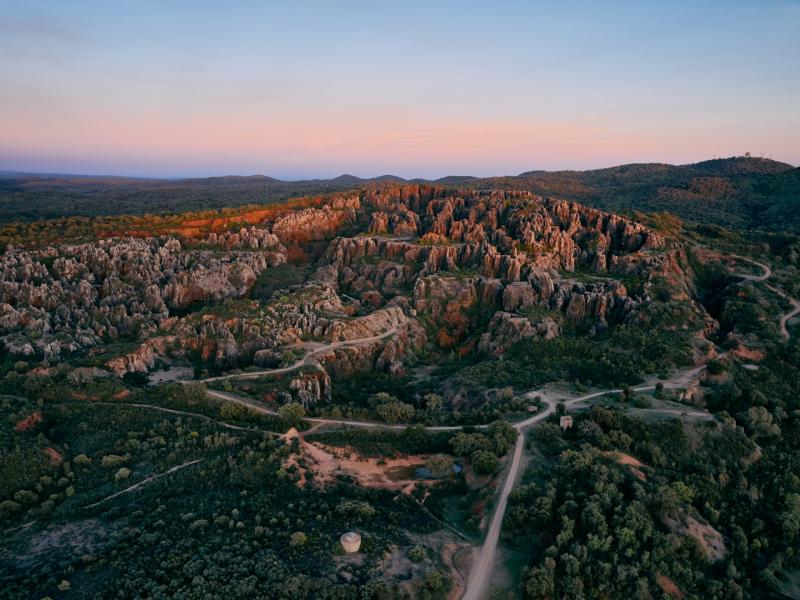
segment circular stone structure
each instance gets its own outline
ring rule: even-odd
[[[349,554],[358,552],[361,542],[361,537],[358,533],[352,532],[346,532],[340,536],[340,542],[345,552]]]

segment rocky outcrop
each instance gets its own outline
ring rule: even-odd
[[[394,331],[408,320],[399,307],[389,307],[385,309],[377,310],[365,316],[351,320],[337,320],[332,322],[326,333],[326,337],[329,341],[334,342],[369,338],[382,335],[390,331]]]
[[[404,206],[400,205],[394,212],[386,212],[378,211],[371,214],[371,222],[369,228],[369,232],[373,234],[391,234],[397,236],[413,236],[417,234],[419,221],[419,216]]]
[[[346,377],[358,372],[376,370],[394,374],[399,374],[404,372],[403,360],[411,353],[416,353],[426,346],[427,338],[424,330],[414,319],[408,319],[396,330],[395,334],[388,338],[369,340],[355,345],[341,346],[314,356],[322,364],[327,372],[337,377]]]
[[[480,351],[493,354],[501,354],[520,341],[530,338],[539,338],[547,340],[557,337],[560,333],[560,328],[554,317],[546,316],[538,320],[534,320],[528,317],[515,315],[507,312],[498,311],[493,316],[489,324],[488,331],[481,336],[479,346]]]
[[[117,375],[121,377],[128,373],[134,373],[138,372],[143,373],[153,369],[160,358],[165,355],[165,349],[167,345],[174,341],[174,338],[155,338],[146,342],[134,351],[112,359],[106,363],[106,366]]]
[[[92,244],[64,245],[33,251],[8,251],[0,257],[0,332],[6,352],[26,356],[34,354],[48,361],[58,360],[60,355],[87,349],[122,336],[151,335],[169,318],[171,309],[182,309],[195,302],[238,298],[248,293],[260,272],[286,261],[286,251],[272,234],[259,228],[249,228],[220,236],[214,234],[185,248],[176,238],[129,238],[100,240]],[[220,245],[229,251],[221,256],[206,247]],[[248,251],[235,250],[243,245]]]
[[[226,298],[238,298],[247,294],[253,286],[256,280],[256,272],[247,264],[238,262],[231,264],[226,264],[213,261],[208,268],[200,268],[187,272],[180,273],[165,286],[162,297],[171,306],[178,308],[184,308],[198,302],[219,301]],[[151,295],[153,299],[153,303],[157,302],[157,290],[153,290]]]
[[[339,208],[329,205],[321,209],[310,208],[289,214],[276,220],[271,231],[284,243],[299,243],[332,238],[346,225],[354,221],[356,215],[355,210],[358,206],[358,201],[348,206]]]
[[[219,371],[256,364],[265,368],[284,364],[287,349],[348,340],[364,340],[360,344],[335,347],[317,358],[327,373],[339,376],[370,368],[402,373],[407,357],[430,344],[464,353],[476,349],[498,354],[524,338],[557,336],[561,323],[577,324],[589,331],[632,320],[650,301],[655,284],[667,281],[673,294],[692,302],[691,265],[682,251],[639,223],[573,203],[537,197],[526,192],[453,190],[417,184],[373,189],[250,213],[246,222],[257,225],[241,228],[228,216],[193,222],[193,238],[118,238],[30,251],[11,250],[0,256],[0,334],[6,353],[55,362],[65,352],[78,352],[123,337],[140,340],[138,349],[109,361],[108,367],[119,375],[152,369],[158,362],[198,357],[207,368]],[[290,246],[293,261],[303,256],[302,243],[359,232],[357,236],[333,238],[320,258],[316,272],[303,285],[288,285],[268,302],[245,300],[262,273],[287,261]],[[291,393],[309,402],[325,400],[325,379],[318,382],[297,382]],[[630,277],[638,283],[632,296],[621,280]],[[199,314],[191,309],[211,303],[220,304]]]
[[[289,398],[284,398],[285,401],[293,400],[300,403],[307,408],[311,407],[321,402],[326,403],[331,401],[331,380],[327,373],[324,369],[320,369],[311,373],[307,373],[291,379],[288,386],[288,392]]]

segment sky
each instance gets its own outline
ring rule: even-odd
[[[503,175],[534,169],[587,169],[633,162],[686,163],[749,152],[800,165],[800,0],[576,2],[318,0],[260,1],[98,0],[0,0],[0,170],[171,177],[261,173],[287,179],[334,176],[345,172],[367,177],[385,173],[433,178],[450,174]]]

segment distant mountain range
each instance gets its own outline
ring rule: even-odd
[[[347,173],[331,179],[285,181],[263,175],[176,179],[167,179],[0,172],[0,221],[29,220],[59,217],[194,211],[249,204],[280,202],[295,196],[324,193],[364,186],[416,183],[483,189],[525,189],[541,195],[569,199],[616,212],[642,211],[647,212],[668,211],[686,220],[739,228],[800,231],[800,169],[785,163],[757,157],[731,157],[678,166],[658,163],[631,164],[602,169],[579,171],[528,171],[515,176],[480,178],[469,176],[449,176],[434,180],[406,179],[390,174],[365,179]]]

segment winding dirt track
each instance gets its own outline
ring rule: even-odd
[[[175,466],[162,473],[150,476],[137,483],[130,486],[122,490],[112,494],[104,498],[99,501],[84,507],[88,509],[99,505],[118,496],[129,493],[153,481],[177,471],[205,460],[201,458],[186,462]]]
[[[514,425],[515,429],[519,432],[503,486],[497,501],[487,533],[470,570],[465,592],[461,600],[481,600],[486,597],[486,590],[495,560],[496,552],[508,498],[518,477],[525,437],[524,433],[529,427],[551,415],[555,410],[557,402],[561,401],[568,407],[602,396],[623,393],[621,388],[595,392],[578,397],[550,393],[544,390],[528,392],[527,396],[531,398],[538,396],[547,404],[547,408],[540,413]],[[705,369],[704,365],[679,373],[663,383],[665,389],[676,389],[686,387],[687,383]],[[644,392],[656,390],[656,385],[645,385],[633,388],[634,392]],[[663,412],[668,414],[683,413],[678,409],[652,409],[652,412]],[[710,414],[704,411],[693,411],[692,416],[711,418]]]
[[[781,297],[787,300],[793,306],[792,310],[786,313],[781,316],[780,327],[781,333],[784,339],[790,339],[790,334],[788,330],[788,322],[794,317],[800,313],[800,301],[788,295],[781,290],[768,284],[766,287]]]
[[[524,440],[524,430],[553,412],[556,401],[561,400],[568,407],[601,396],[611,394],[619,394],[623,390],[615,389],[596,392],[580,397],[554,397],[543,392],[530,392],[527,396],[538,395],[548,404],[547,409],[541,413],[513,426],[520,432],[517,440],[505,480],[483,543],[470,571],[465,592],[461,600],[481,600],[485,597],[491,571],[495,560],[497,545],[508,498],[518,476]],[[705,369],[705,364],[678,374],[663,383],[666,389],[683,389]],[[768,285],[769,289],[781,295],[792,303],[794,309],[781,317],[781,330],[784,338],[789,339],[790,336],[786,326],[789,320],[800,312],[800,302],[774,287]],[[756,282],[764,282],[772,276],[772,270],[768,265],[737,255],[733,256],[756,265],[763,269],[763,273],[759,275],[737,273],[741,278]],[[672,408],[650,409],[649,413],[660,413],[705,418],[713,418],[710,414],[704,411],[684,411]],[[637,392],[654,391],[655,385],[647,385],[633,388]]]
[[[787,340],[791,338],[788,329],[788,322],[794,317],[800,313],[800,301],[790,296],[783,291],[771,285],[767,284],[765,287],[786,300],[793,306],[792,310],[782,315],[781,314],[780,327],[782,337]],[[759,262],[739,255],[730,255],[732,256],[755,265],[763,269],[763,274],[759,275],[744,274],[740,273],[737,274],[740,278],[756,282],[764,282],[772,276],[772,269],[767,265]]]
[[[394,327],[381,334],[369,337],[322,344],[308,343],[309,351],[300,359],[291,365],[281,368],[231,374],[227,375],[207,378],[197,381],[208,382],[212,382],[233,379],[251,379],[266,376],[283,374],[297,369],[303,366],[311,363],[311,359],[316,355],[322,353],[342,347],[355,346],[382,340],[396,333],[398,327]],[[190,381],[184,381],[181,383],[190,383]]]
[[[509,495],[518,477],[524,443],[524,434],[527,429],[551,415],[555,410],[556,403],[561,400],[568,407],[602,396],[621,393],[622,389],[610,389],[591,393],[580,397],[560,396],[543,391],[529,392],[527,397],[540,396],[546,405],[546,410],[513,425],[518,434],[505,479],[483,543],[479,548],[471,569],[462,600],[480,600],[485,597],[491,571],[495,561],[497,546]],[[366,338],[331,343],[310,349],[307,354],[292,365],[283,368],[233,374],[199,380],[205,383],[229,379],[246,379],[285,373],[312,363],[313,356],[339,347],[374,342],[396,333],[396,327],[382,334]],[[395,430],[405,429],[407,425],[394,425],[367,421],[315,418],[304,418],[306,422],[316,425],[339,425],[365,428]],[[241,404],[256,412],[275,416],[276,412],[265,408],[254,402],[231,393],[207,389],[206,394],[212,398]],[[667,381],[662,382],[666,389],[683,389],[706,368],[702,365],[679,373]],[[767,287],[792,303],[794,309],[781,317],[781,331],[784,338],[790,337],[787,327],[788,320],[800,313],[800,302],[771,285]],[[760,275],[736,273],[743,279],[755,282],[764,282],[772,276],[772,270],[768,265],[737,255],[731,255],[760,267],[764,271]],[[713,418],[705,411],[684,411],[673,408],[649,409],[650,413],[660,413],[701,418]],[[424,428],[429,431],[459,431],[462,426],[434,426]],[[656,385],[646,385],[633,388],[636,392],[654,391]]]

